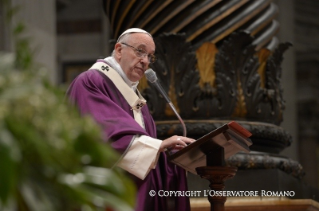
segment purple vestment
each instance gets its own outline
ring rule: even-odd
[[[68,96],[79,108],[82,114],[91,114],[96,121],[102,126],[104,134],[107,140],[111,141],[111,146],[119,152],[124,153],[135,135],[144,135],[156,138],[156,126],[146,105],[142,109],[145,126],[145,130],[134,120],[133,113],[129,105],[110,79],[98,70],[91,69],[79,75],[72,83],[68,91]],[[174,197],[164,196],[162,197],[157,194],[164,191],[187,191],[186,174],[183,169],[169,162],[165,153],[161,153],[157,164],[156,168],[151,170],[144,180],[142,180],[130,174],[136,185],[138,190],[137,197],[137,202],[135,210],[142,211],[148,211],[152,210],[159,211],[186,211],[190,210],[189,198],[181,196]],[[149,193],[152,189],[156,194],[153,198]],[[99,60],[105,62],[104,60]]]

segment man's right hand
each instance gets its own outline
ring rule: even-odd
[[[160,151],[162,152],[168,150],[179,150],[185,147],[189,144],[193,143],[196,140],[187,137],[181,136],[177,136],[175,135],[171,137],[164,140],[163,141],[160,147]]]

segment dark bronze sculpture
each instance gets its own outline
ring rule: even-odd
[[[259,169],[265,170],[274,169],[282,171],[297,179],[303,178],[304,173],[302,167],[298,162],[279,155],[281,151],[290,145],[292,141],[291,134],[280,127],[285,107],[285,102],[281,85],[281,65],[284,53],[292,44],[279,42],[275,35],[279,28],[279,24],[275,19],[278,10],[276,5],[270,0],[249,1],[243,0],[207,1],[153,1],[143,0],[134,2],[129,0],[115,1],[105,0],[104,4],[106,13],[110,20],[114,38],[128,27],[139,27],[151,32],[155,38],[157,62],[151,66],[157,73],[159,80],[186,124],[188,136],[198,138],[234,119],[253,134],[251,138],[253,142],[251,149],[255,153],[247,154],[240,153],[233,156],[226,161],[228,166],[236,167],[240,170]],[[156,122],[158,135],[163,138],[175,134],[183,134],[182,127],[162,96],[145,80],[140,82],[139,88],[147,100],[149,107]]]

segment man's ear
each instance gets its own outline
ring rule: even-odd
[[[114,47],[115,52],[115,56],[118,58],[120,58],[122,54],[122,45],[120,43],[116,43]]]

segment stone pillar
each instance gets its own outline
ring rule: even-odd
[[[296,67],[297,80],[298,118],[300,148],[300,161],[303,166],[306,173],[304,178],[306,183],[314,187],[319,187],[318,169],[319,169],[318,161],[319,125],[318,121],[319,111],[318,107],[319,103],[318,86],[319,75],[318,71],[319,67],[319,25],[317,12],[319,8],[318,1],[314,0],[305,1],[299,0],[295,0],[295,19]]]
[[[296,100],[296,85],[295,56],[295,49],[296,48],[292,47],[285,53],[283,62],[282,63],[282,79],[283,97],[286,103],[286,107],[283,116],[283,121],[281,125],[284,129],[292,135],[292,139],[293,141],[290,147],[287,147],[281,154],[295,160],[299,160],[298,151],[297,111]],[[294,46],[294,1],[281,1],[279,0],[275,2],[279,8],[279,13],[277,17],[278,21],[280,24],[280,31],[279,29],[278,37],[281,42],[291,42]]]
[[[34,61],[44,67],[49,71],[49,76],[52,82],[57,83],[57,72],[56,68],[57,64],[56,57],[56,8],[55,10],[56,1],[52,0],[32,0],[28,1],[20,0],[12,0],[12,6],[19,6],[19,11],[15,17],[14,15],[14,20],[16,23],[21,21],[26,27],[25,36],[30,37],[30,46],[34,53]]]
[[[300,143],[300,161],[306,171],[305,180],[308,184],[314,187],[318,187],[318,174],[317,157],[317,131],[313,131],[315,130],[310,128],[300,133],[302,134],[303,139],[301,139],[302,143],[301,145]]]
[[[106,16],[105,15],[101,9],[102,28],[102,42],[101,51],[104,57],[107,57],[109,55],[112,50],[112,46],[110,44],[110,25],[108,17]]]
[[[12,50],[12,48],[10,38],[10,29],[8,23],[6,19],[6,6],[4,2],[2,1],[0,1],[0,53],[1,51],[8,52]]]

